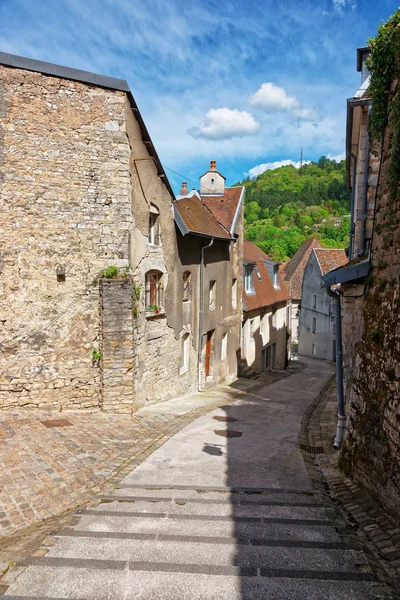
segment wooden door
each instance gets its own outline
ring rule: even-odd
[[[207,332],[206,351],[205,362],[205,376],[206,378],[210,376],[211,356],[212,336],[213,332],[211,331],[212,332]]]

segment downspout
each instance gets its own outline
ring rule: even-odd
[[[198,349],[198,389],[201,390],[201,377],[202,371],[201,367],[202,361],[202,350],[203,328],[204,297],[204,253],[205,249],[210,248],[214,242],[214,238],[212,238],[209,244],[202,247],[201,250],[200,273],[200,296],[199,319]]]
[[[353,180],[351,199],[351,216],[350,227],[349,250],[349,258],[348,256],[349,262],[353,257],[354,231],[354,219],[355,201],[356,179],[357,157],[352,153],[350,153],[350,156],[353,160]]]
[[[367,138],[365,152],[364,178],[363,187],[362,221],[360,249],[359,256],[363,256],[365,253],[366,224],[367,210],[367,198],[368,186],[369,166],[370,144],[370,138],[368,129],[369,123],[369,117],[371,109],[371,105],[369,103],[368,107],[367,118]]]
[[[332,292],[331,288],[326,288],[328,295],[335,299],[335,322],[336,344],[336,374],[337,392],[338,414],[338,419],[335,440],[333,446],[336,450],[340,448],[346,423],[346,418],[344,400],[343,372],[342,355],[342,324],[341,309],[340,292]]]

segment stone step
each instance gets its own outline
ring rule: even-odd
[[[122,562],[92,561],[65,559],[45,559],[34,559],[34,564],[25,569],[2,598],[15,600],[42,599],[54,600],[64,598],[79,600],[108,600],[113,599],[136,600],[141,597],[145,600],[242,600],[246,599],[259,600],[335,600],[339,598],[355,600],[376,600],[373,588],[366,576],[343,572],[324,572],[269,569],[261,570],[258,575],[253,568],[212,566],[206,569],[200,565],[187,565],[178,572],[175,565],[133,562],[129,563]]]
[[[281,539],[288,540],[330,542],[340,542],[339,528],[334,529],[330,521],[311,519],[298,520],[288,519],[262,519],[251,517],[238,518],[234,520],[230,517],[214,517],[214,519],[200,515],[167,515],[160,513],[135,514],[130,511],[85,510],[87,511],[76,512],[82,516],[76,528],[79,531],[120,532],[149,534],[154,533],[172,535],[188,535],[225,537],[236,536],[263,539],[268,538],[277,540]]]
[[[116,498],[131,497],[156,499],[161,498],[190,502],[200,502],[228,503],[232,505],[242,504],[287,505],[311,505],[320,506],[326,503],[325,498],[321,493],[311,490],[304,490],[273,488],[255,490],[249,487],[247,493],[246,488],[240,488],[233,491],[229,488],[205,488],[190,486],[150,486],[135,484],[119,485],[113,494]]]
[[[64,534],[46,556],[56,558],[97,559],[119,561],[134,561],[162,563],[171,563],[177,565],[188,565],[253,566],[257,568],[281,568],[293,570],[331,571],[338,572],[354,572],[353,550],[331,549],[322,547],[302,548],[295,545],[290,547],[257,546],[249,544],[237,544],[235,539],[231,538],[230,543],[218,543],[218,538],[214,538],[214,543],[210,544],[200,542],[181,536],[179,540],[147,540],[126,538],[92,537],[84,531],[70,537]]]
[[[207,517],[220,516],[230,516],[233,520],[244,517],[302,519],[308,519],[327,520],[332,518],[333,512],[328,517],[324,508],[307,505],[266,505],[253,503],[241,505],[237,504],[233,505],[228,502],[217,503],[213,502],[189,501],[183,498],[179,498],[172,500],[164,500],[155,498],[151,501],[137,497],[130,497],[131,501],[110,501],[104,502],[94,509],[100,512],[107,511],[141,513],[164,513],[168,515],[190,515]]]

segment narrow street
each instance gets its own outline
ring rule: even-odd
[[[6,592],[4,598],[65,598],[99,600],[112,599],[248,599],[252,598],[284,600],[320,599],[365,600],[375,598],[370,574],[357,571],[357,551],[350,547],[341,534],[343,526],[325,495],[315,489],[303,461],[298,442],[301,420],[305,410],[319,393],[334,372],[331,363],[307,359],[308,367],[285,379],[276,382],[195,420],[157,450],[120,483],[113,496],[103,497],[97,508],[77,510],[77,525],[58,532],[56,543],[45,556],[27,558],[27,565]],[[174,400],[157,408],[171,413],[174,409]]]

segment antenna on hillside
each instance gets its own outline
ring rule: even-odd
[[[301,147],[300,162],[300,175],[302,175],[303,169],[303,147]]]

